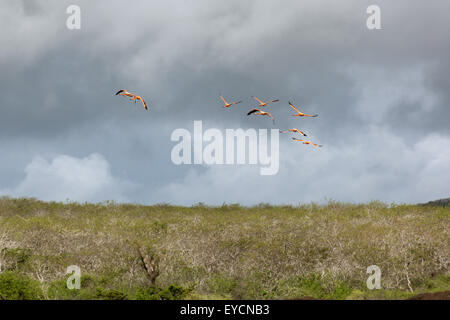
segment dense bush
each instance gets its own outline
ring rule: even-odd
[[[273,206],[265,204],[251,207],[229,204],[213,207],[202,204],[190,207],[174,206],[164,204],[149,206],[116,203],[90,204],[43,202],[32,199],[12,199],[0,197],[0,262],[2,266],[4,281],[9,281],[6,271],[40,280],[39,284],[45,298],[55,299],[289,299],[308,297],[335,299],[405,298],[413,294],[450,290],[450,256],[448,231],[450,227],[450,207],[386,204],[379,202],[364,204],[350,204],[332,201],[324,205],[316,203],[294,206]],[[136,242],[155,252],[160,258],[160,275],[157,279],[157,288],[144,287],[150,283],[136,247]],[[65,269],[74,264],[82,268],[81,290],[67,290]],[[366,268],[371,265],[380,266],[381,274],[381,290],[368,290]],[[2,283],[3,295],[29,297],[27,284],[20,286]],[[185,289],[194,286],[196,291]]]
[[[154,286],[143,288],[138,289],[136,293],[136,299],[139,300],[179,300],[185,298],[192,290],[192,288],[186,288],[179,286],[175,285],[171,285],[166,288],[162,288]]]
[[[124,293],[118,290],[112,289],[105,289],[97,288],[96,294],[98,298],[106,300],[126,300],[128,299],[127,294]]]
[[[28,277],[29,276],[21,275],[12,271],[6,271],[1,273],[0,274],[0,300],[29,300],[42,299],[43,297],[42,291],[39,285],[39,282]]]

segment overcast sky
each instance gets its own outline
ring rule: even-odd
[[[249,205],[258,203],[295,204],[330,199],[360,203],[375,200],[400,203],[416,203],[450,196],[450,26],[448,1],[358,1],[282,1],[233,1],[132,1],[80,1],[0,0],[0,195],[36,197],[45,200],[101,201],[110,200],[151,204],[164,202],[187,205],[203,202],[207,204],[238,203]],[[280,135],[280,170],[275,176],[261,176],[257,165],[226,166],[174,165],[169,157],[175,143],[170,140],[171,132],[179,127],[193,131],[193,120],[202,120],[204,129],[297,128],[306,131],[310,140],[324,145],[320,149],[294,142],[289,135]],[[264,99],[279,98],[279,102],[268,107],[277,120],[275,127],[265,117],[247,117],[246,112],[255,105],[252,94]],[[150,105],[149,111],[113,94],[121,87],[142,95]],[[68,30],[66,9],[72,3],[81,7],[81,30]],[[381,8],[381,30],[368,30],[366,8],[375,3]],[[320,114],[315,119],[290,117],[289,99],[307,112]],[[245,102],[228,109],[222,109],[219,94]]]

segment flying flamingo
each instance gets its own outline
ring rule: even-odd
[[[312,142],[300,139],[292,138],[292,139],[296,141],[303,142],[303,144],[310,144],[316,147],[322,147],[322,145],[320,145],[313,143]]]
[[[273,115],[271,113],[262,111],[262,110],[255,108],[251,110],[246,114],[248,115],[252,114],[259,115],[266,115],[270,117],[271,118],[272,118],[274,125],[275,123],[275,121]]]
[[[131,98],[130,100],[135,102],[136,104],[137,100],[140,100],[142,102],[143,106],[146,110],[148,110],[147,105],[143,98],[134,94],[131,93],[126,90],[122,89],[115,94],[117,95],[130,97]]]
[[[221,99],[224,103],[223,108],[227,108],[233,105],[241,103],[243,101],[231,102],[229,104],[223,96],[220,96]]]
[[[296,132],[304,136],[307,136],[304,132],[298,129],[294,128],[292,129],[290,129],[282,131],[280,129],[280,133]]]
[[[291,107],[298,113],[296,114],[291,115],[293,116],[297,116],[304,117],[302,116],[311,117],[315,117],[319,116],[317,114],[313,115],[305,114],[301,112],[290,102],[288,102]]]
[[[252,96],[253,98],[259,102],[259,107],[264,107],[268,104],[271,103],[280,101],[278,99],[266,101],[266,102],[261,101],[261,100],[254,96]]]

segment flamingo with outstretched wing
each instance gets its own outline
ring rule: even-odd
[[[322,145],[320,145],[313,143],[312,142],[300,139],[292,138],[292,139],[296,141],[301,142],[304,144],[310,144],[316,147],[322,147]]]
[[[296,132],[304,136],[307,136],[304,132],[298,129],[294,128],[292,129],[285,130],[281,131],[280,129],[280,133]]]
[[[144,109],[148,110],[147,104],[144,99],[140,96],[133,94],[124,89],[120,89],[115,95],[126,96],[131,98],[130,100],[135,102],[136,104],[137,100],[141,101],[142,105],[143,105]]]
[[[226,108],[227,108],[233,105],[241,103],[243,101],[229,102],[231,103],[227,102],[227,100],[222,96],[220,96],[220,98],[224,103],[223,107]]]
[[[259,107],[264,107],[270,103],[277,102],[280,100],[278,99],[271,100],[264,102],[258,98],[254,96],[252,96],[255,100],[259,102]]]
[[[291,102],[288,102],[290,107],[291,107],[298,113],[296,114],[291,115],[293,116],[297,116],[304,117],[304,116],[309,117],[315,117],[319,116],[317,114],[311,115],[300,112]]]
[[[275,124],[275,121],[273,115],[271,113],[260,110],[260,109],[255,108],[251,110],[246,114],[249,115],[253,114],[256,115],[263,115],[268,116],[272,119],[274,124]]]

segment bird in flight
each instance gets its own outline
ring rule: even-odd
[[[273,121],[274,125],[275,123],[275,121],[273,115],[271,113],[262,111],[262,110],[255,108],[251,110],[246,114],[249,115],[253,114],[258,115],[266,115],[270,117]]]
[[[126,90],[122,89],[115,94],[117,95],[130,97],[131,98],[130,100],[135,102],[136,104],[137,100],[140,100],[142,102],[143,106],[146,110],[148,110],[147,105],[143,98],[134,94],[131,93]]]
[[[312,142],[300,139],[292,138],[293,140],[301,142],[304,144],[310,144],[316,147],[322,147],[322,145],[320,145],[313,143]]]
[[[304,136],[307,136],[304,132],[298,129],[294,128],[292,129],[290,129],[282,131],[280,129],[280,133],[296,132]]]
[[[233,105],[241,103],[243,101],[231,102],[229,104],[223,96],[220,96],[221,99],[224,103],[223,107],[226,108],[227,108]]]
[[[304,116],[309,117],[315,117],[319,116],[317,114],[313,115],[305,114],[301,112],[290,102],[288,102],[290,107],[291,107],[298,113],[296,114],[291,115],[293,116],[297,116],[304,117]]]
[[[259,102],[259,107],[264,107],[268,104],[271,103],[280,101],[278,99],[266,101],[266,102],[261,101],[261,100],[254,96],[252,96],[253,98]]]

